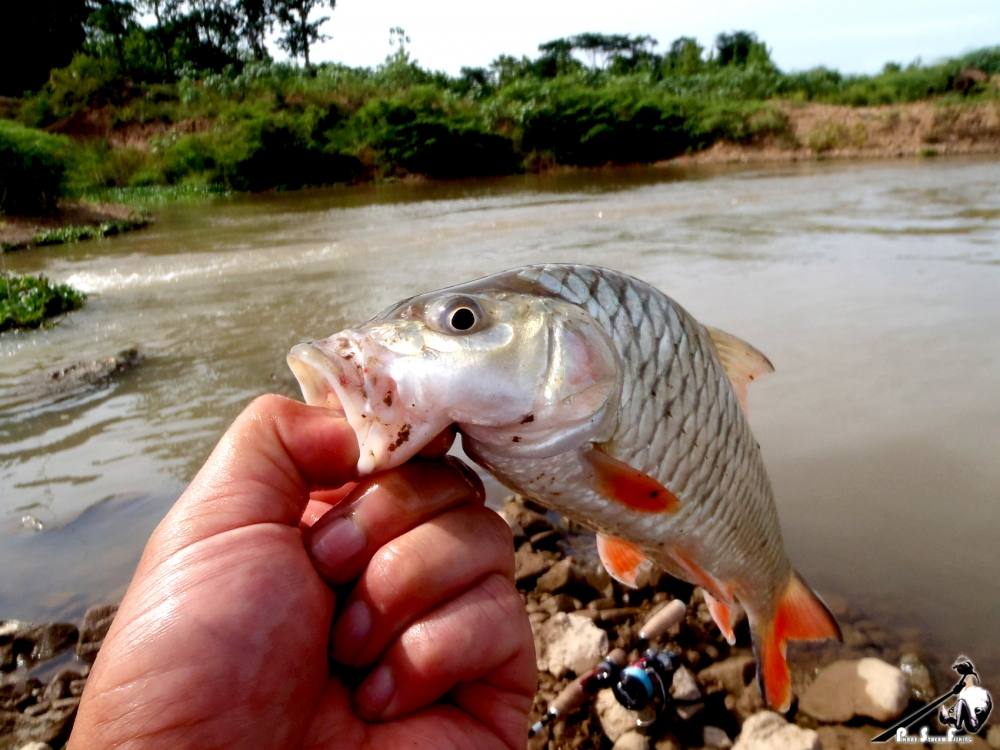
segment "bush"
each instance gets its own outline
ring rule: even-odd
[[[0,331],[21,327],[30,328],[39,326],[48,318],[80,308],[87,297],[82,293],[65,284],[51,284],[44,276],[16,275],[2,272],[0,276]]]
[[[364,106],[345,127],[359,145],[366,145],[377,152],[377,162],[382,172],[389,173],[400,170],[440,178],[505,174],[517,171],[519,161],[514,152],[514,144],[508,137],[489,132],[484,125],[466,112],[449,110],[448,102],[439,100],[433,96],[411,96],[404,99],[375,100]],[[345,130],[332,136],[344,138]]]
[[[51,211],[64,191],[70,142],[65,137],[55,136],[8,121],[0,120],[0,213],[33,214]]]

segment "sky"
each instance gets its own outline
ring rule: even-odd
[[[354,66],[376,66],[390,53],[389,28],[402,26],[411,40],[409,50],[422,67],[456,74],[462,66],[484,67],[501,54],[536,56],[538,43],[587,31],[651,36],[660,41],[660,52],[679,36],[692,36],[709,48],[718,32],[742,29],[753,31],[767,44],[778,67],[788,72],[823,65],[849,73],[874,73],[888,61],[907,63],[919,58],[928,63],[980,47],[1000,44],[1000,0],[762,0],[547,0],[506,0],[502,2],[477,2],[473,0],[338,0],[324,31],[332,36],[311,54],[314,61],[338,62]]]

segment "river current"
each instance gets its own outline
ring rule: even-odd
[[[632,273],[660,287],[701,320],[747,339],[771,357],[777,371],[750,389],[751,421],[772,477],[788,554],[817,589],[845,598],[888,626],[919,627],[946,659],[965,652],[983,664],[1000,665],[996,636],[1000,584],[1000,161],[925,160],[866,164],[820,163],[759,168],[609,170],[438,184],[395,184],[237,197],[163,208],[151,228],[113,239],[8,254],[0,261],[8,270],[43,273],[89,292],[88,305],[49,329],[0,335],[0,618],[76,618],[88,604],[120,597],[146,537],[243,404],[264,391],[295,392],[283,359],[290,345],[360,321],[402,297],[515,266],[547,260],[599,264]],[[73,363],[103,358],[135,345],[146,357],[139,366],[101,384],[52,393],[45,374]]]

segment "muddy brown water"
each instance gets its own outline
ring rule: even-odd
[[[90,292],[88,306],[48,330],[0,335],[0,618],[76,618],[88,604],[119,597],[146,538],[237,411],[259,392],[290,389],[283,357],[291,345],[361,320],[404,296],[529,262],[562,261],[601,264],[636,274],[672,295],[703,321],[745,337],[769,355],[778,371],[751,388],[751,420],[772,476],[788,551],[800,571],[820,590],[843,597],[889,627],[917,627],[945,660],[963,651],[999,676],[1000,515],[1000,160],[926,160],[907,162],[743,168],[615,170],[444,184],[402,184],[241,197],[164,208],[153,227],[124,237],[9,255],[0,262],[14,271],[40,271]],[[73,362],[102,358],[137,344],[147,361],[103,385],[43,397],[30,390],[45,372]]]

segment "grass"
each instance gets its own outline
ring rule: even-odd
[[[70,243],[85,240],[114,236],[123,232],[144,226],[148,223],[148,219],[142,218],[107,221],[94,225],[72,225],[49,229],[45,230],[34,235],[27,245],[40,246]]]
[[[86,295],[66,284],[53,284],[43,276],[19,275],[3,272],[0,276],[0,331],[18,328],[35,328],[41,326],[49,319],[80,308],[86,299]]]

